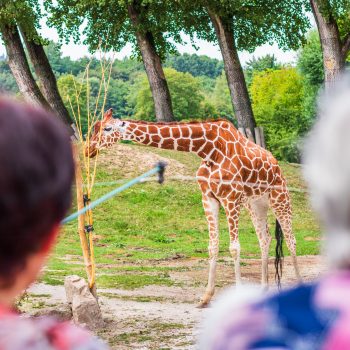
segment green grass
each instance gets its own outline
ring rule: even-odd
[[[131,289],[151,284],[162,285],[170,285],[174,283],[168,273],[171,269],[167,269],[153,262],[179,257],[190,258],[207,258],[208,235],[207,226],[201,202],[201,194],[195,182],[168,181],[161,185],[154,183],[144,183],[135,186],[94,209],[94,229],[99,238],[94,246],[97,265],[97,286]],[[76,221],[65,226],[49,262],[42,280],[53,285],[62,284],[65,276],[72,274],[85,275]],[[297,241],[298,255],[319,254],[319,228],[309,207],[306,194],[292,191],[293,209],[293,226]],[[242,258],[255,258],[260,256],[257,238],[251,222],[245,210],[243,209],[239,225]],[[188,172],[194,173],[199,161],[192,154],[154,149],[130,145],[131,149],[143,152],[153,152],[168,158],[173,158],[185,165]],[[282,163],[282,167],[290,188],[305,188],[300,175],[300,166]],[[220,257],[229,256],[229,238],[225,216],[223,210],[220,213]],[[112,181],[118,179],[121,169],[106,172],[104,168],[98,168],[97,181]],[[94,187],[93,199],[109,191],[113,187]],[[271,232],[273,232],[275,219],[270,212],[269,219]],[[271,247],[271,255],[274,251],[274,241]]]

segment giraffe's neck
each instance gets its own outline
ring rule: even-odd
[[[130,121],[127,122],[122,138],[125,140],[131,140],[141,144],[159,148],[195,153],[200,157],[208,161],[215,153],[215,141],[218,137],[218,125],[214,127],[208,123],[171,123],[167,124],[149,123]]]

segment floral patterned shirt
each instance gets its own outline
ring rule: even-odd
[[[200,350],[256,350],[260,349],[283,350],[350,350],[350,271],[338,271],[325,277],[319,281],[311,284],[303,284],[291,289],[263,297],[260,292],[246,290],[242,293],[247,295],[237,302],[233,291],[220,300],[210,313],[206,322],[200,345]]]
[[[107,350],[107,347],[98,339],[92,336],[86,331],[75,326],[67,322],[61,323],[51,318],[44,317],[40,318],[26,318],[19,315],[0,305],[0,350]]]

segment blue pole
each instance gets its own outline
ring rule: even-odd
[[[135,178],[121,186],[113,190],[94,201],[89,204],[82,209],[70,215],[61,221],[61,224],[65,224],[77,218],[89,210],[95,207],[111,198],[119,193],[136,184],[140,182],[144,179],[157,173],[164,171],[164,164],[158,164],[156,167],[141,175]]]

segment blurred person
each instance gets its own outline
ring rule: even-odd
[[[49,349],[72,350],[76,349],[97,350],[106,349],[105,345],[85,331],[68,323],[60,323],[50,318],[29,318],[21,317],[11,309],[14,301],[37,277],[55,241],[60,227],[60,223],[69,207],[71,200],[71,187],[74,174],[74,166],[70,140],[67,130],[54,116],[43,110],[5,98],[0,98],[0,350],[44,350]]]
[[[279,292],[271,292],[265,296],[259,288],[244,287],[239,291],[227,290],[207,316],[199,348],[203,350],[222,350],[226,349],[243,350],[261,349],[326,350],[350,350],[350,344],[350,76],[346,75],[331,90],[321,96],[319,104],[318,120],[306,140],[304,150],[304,175],[308,184],[311,200],[321,222],[324,237],[322,249],[329,266],[328,272],[321,278],[313,283],[304,284]]]

